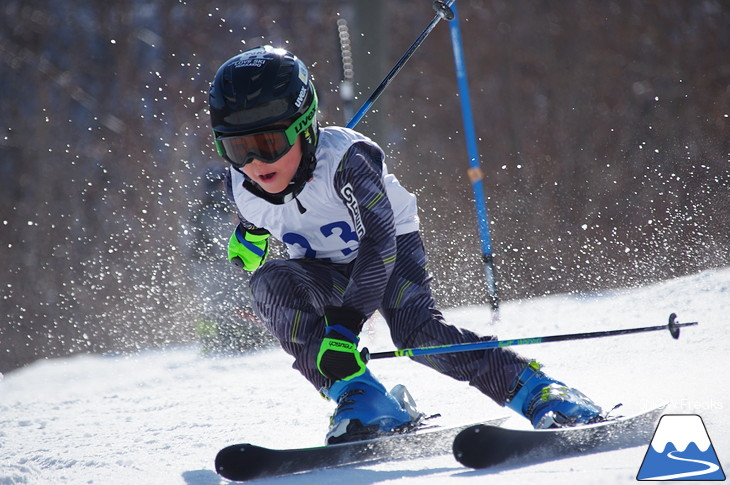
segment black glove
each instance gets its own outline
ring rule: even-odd
[[[332,380],[347,380],[365,373],[366,366],[357,350],[359,340],[358,336],[365,321],[365,315],[354,309],[346,307],[333,307],[327,306],[325,310],[325,337],[322,342],[317,359],[317,367],[324,376]]]

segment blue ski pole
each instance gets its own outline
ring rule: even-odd
[[[498,320],[499,300],[489,226],[489,220],[484,195],[483,182],[483,173],[480,166],[469,90],[457,10],[455,4],[451,6],[455,18],[449,24],[463,120],[469,163],[468,175],[471,182],[475,199],[478,226],[481,240],[482,259],[484,268],[487,290],[494,314],[493,318]]]
[[[522,345],[596,338],[663,330],[668,330],[674,339],[679,339],[679,328],[682,327],[698,325],[698,322],[677,323],[677,315],[673,312],[669,318],[669,322],[665,325],[593,332],[557,335],[517,339],[484,341],[469,343],[464,343],[431,347],[414,348],[372,353],[365,347],[361,352],[361,356],[364,362],[371,360],[395,357],[411,357],[492,349]]]

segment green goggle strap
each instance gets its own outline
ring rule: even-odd
[[[311,124],[317,110],[318,104],[318,100],[316,92],[310,81],[310,87],[312,91],[313,98],[309,108],[284,131],[291,147],[295,144],[297,136],[306,130]]]

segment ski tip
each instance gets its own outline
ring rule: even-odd
[[[485,468],[494,463],[495,458],[500,461],[503,457],[495,457],[493,453],[485,452],[487,448],[492,448],[493,443],[485,442],[480,435],[485,433],[489,426],[482,424],[478,424],[467,428],[458,433],[454,440],[452,449],[454,456],[458,462],[467,467],[477,469]],[[497,451],[491,449],[488,451]]]
[[[215,461],[215,469],[218,474],[225,478],[235,481],[244,481],[258,476],[260,467],[258,465],[262,458],[262,448],[246,443],[244,444],[237,444],[228,446],[220,450],[216,456]]]

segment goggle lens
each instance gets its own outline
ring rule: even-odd
[[[242,167],[256,159],[266,163],[273,163],[277,161],[287,153],[295,143],[298,135],[305,131],[312,123],[317,111],[318,101],[316,92],[310,81],[312,96],[310,105],[303,114],[292,123],[288,128],[238,136],[216,137],[217,146],[219,153],[235,166]]]
[[[216,139],[222,144],[226,157],[234,165],[241,167],[252,161],[257,159],[265,163],[273,163],[277,161],[287,153],[292,147],[284,130],[279,130],[240,136],[220,137]]]

